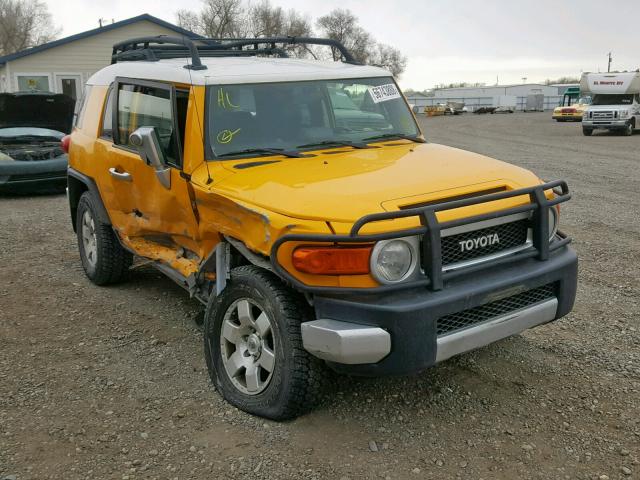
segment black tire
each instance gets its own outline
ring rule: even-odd
[[[88,278],[96,285],[106,285],[121,282],[127,275],[132,262],[132,255],[121,246],[111,226],[100,221],[94,199],[90,192],[84,192],[80,198],[77,209],[76,224],[77,237],[82,265]],[[92,229],[95,234],[95,247],[88,254],[83,235],[85,218],[89,218],[93,221]]]
[[[626,136],[632,136],[634,132],[634,122],[632,121],[630,121],[626,126],[624,130],[623,129],[623,134]]]
[[[583,126],[582,131],[584,136],[591,136],[593,133],[593,129],[584,127]]]
[[[329,372],[323,362],[312,356],[303,348],[300,323],[309,319],[311,314],[310,308],[302,298],[283,284],[274,274],[254,266],[242,266],[232,270],[230,280],[222,293],[210,300],[205,314],[204,337],[205,358],[211,379],[215,387],[229,403],[249,413],[274,420],[284,420],[293,418],[312,409],[320,400],[327,384]],[[274,357],[273,369],[262,390],[257,393],[244,392],[236,385],[227,372],[223,358],[222,345],[235,345],[222,340],[223,322],[227,322],[239,302],[248,301],[268,316],[271,326],[270,332]],[[243,356],[257,363],[245,351]],[[245,367],[244,376],[249,371]]]

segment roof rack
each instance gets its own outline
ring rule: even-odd
[[[284,37],[275,37],[232,39],[221,39],[205,38],[194,40],[184,37],[177,37],[162,35],[135,38],[114,44],[112,54],[112,64],[122,61],[156,61],[164,59],[191,57],[191,63],[184,68],[195,70],[204,70],[208,68],[202,64],[201,57],[253,56],[266,55],[284,57],[288,56],[284,47],[291,45],[318,45],[329,46],[338,51],[346,63],[358,64],[352,54],[346,49],[342,43],[332,39],[288,36]]]

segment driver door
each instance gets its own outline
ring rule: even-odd
[[[111,136],[101,137],[100,148],[105,148],[106,170],[101,177],[105,184],[101,191],[105,193],[103,200],[111,216],[114,226],[129,245],[135,242],[137,252],[144,256],[154,257],[140,253],[139,248],[144,246],[144,252],[160,251],[149,247],[155,244],[164,248],[186,247],[193,250],[197,244],[198,236],[197,220],[191,204],[188,181],[181,177],[182,151],[188,96],[188,91],[176,89],[173,85],[164,83],[122,78],[117,78],[111,89],[105,112],[105,125],[111,123]],[[130,142],[129,137],[136,129],[143,126],[152,127],[156,130],[169,172],[169,182],[161,182],[154,167],[142,159],[137,150]],[[110,112],[112,119],[106,119]]]

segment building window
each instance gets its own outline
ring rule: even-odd
[[[49,81],[49,77],[46,75],[17,75],[18,91],[50,91]]]

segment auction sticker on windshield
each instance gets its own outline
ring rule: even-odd
[[[394,84],[384,84],[386,85],[374,86],[368,88],[369,92],[374,103],[378,103],[382,102],[387,101],[401,97],[400,93]]]

